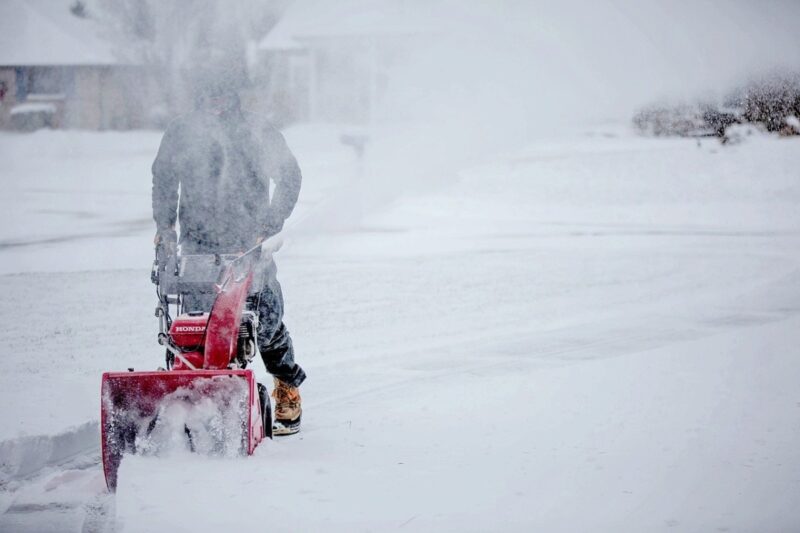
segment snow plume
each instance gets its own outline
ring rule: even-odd
[[[248,419],[248,397],[247,384],[242,380],[225,378],[219,379],[201,379],[166,396],[159,401],[158,409],[154,416],[143,418],[139,423],[136,440],[136,450],[145,455],[164,455],[177,451],[190,450],[200,454],[227,457],[235,457],[246,454],[246,430]]]
[[[270,99],[271,91],[292,93],[272,100],[268,115],[285,105],[289,116],[302,117],[312,105],[309,95],[319,88],[325,88],[313,104],[320,107],[335,100],[342,109],[328,117],[312,116],[308,120],[359,122],[368,140],[356,187],[361,209],[372,209],[403,192],[413,192],[452,181],[457,169],[494,158],[499,152],[512,150],[537,137],[609,120],[626,122],[642,104],[665,98],[690,98],[723,93],[759,71],[800,67],[800,3],[792,0],[761,2],[742,0],[495,0],[273,0],[93,0],[124,53],[155,67],[165,103],[152,111],[164,119],[148,121],[163,124],[176,113],[192,108],[195,88],[206,71],[245,92],[245,110]],[[274,68],[258,42],[283,30],[282,51],[297,61],[284,69]],[[369,111],[353,113],[353,120],[343,119],[364,100],[370,100]],[[367,64],[374,67],[363,82],[356,74]],[[353,204],[342,202],[341,209],[353,210]],[[222,77],[214,65],[224,65]]]
[[[157,85],[164,99],[162,112],[168,114],[190,110],[193,103],[192,87],[203,81],[203,76],[218,75],[222,70],[233,89],[241,90],[247,81],[247,70],[254,60],[252,53],[254,42],[265,34],[273,24],[285,1],[243,0],[232,2],[221,0],[94,0],[93,10],[104,23],[109,37],[115,42],[118,54],[126,60],[149,67],[154,75],[153,83]]]

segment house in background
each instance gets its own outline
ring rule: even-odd
[[[390,79],[390,71],[401,59],[406,46],[432,34],[436,30],[431,24],[430,8],[435,3],[406,0],[387,0],[383,2],[364,0],[296,0],[286,11],[278,23],[257,45],[257,51],[263,62],[263,79],[257,85],[267,87],[267,104],[276,122],[283,124],[295,122],[329,122],[363,124],[380,119],[379,108]]]
[[[0,129],[35,129],[42,126],[90,129],[124,129],[142,126],[143,108],[150,83],[141,67],[119,63],[112,52],[111,44],[101,37],[98,25],[87,14],[80,3],[72,0],[1,0],[0,5]]]

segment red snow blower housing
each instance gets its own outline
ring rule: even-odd
[[[158,245],[151,275],[159,300],[155,314],[159,321],[158,342],[166,348],[166,366],[156,371],[103,373],[101,392],[101,438],[104,473],[109,490],[116,490],[118,469],[124,453],[156,455],[166,448],[177,445],[196,452],[227,456],[251,454],[264,437],[273,437],[270,400],[265,387],[256,381],[253,371],[245,368],[258,354],[258,299],[265,270],[276,248],[260,245],[241,255],[169,255],[163,246]],[[170,306],[176,309],[175,319],[170,314]]]

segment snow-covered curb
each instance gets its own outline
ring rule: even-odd
[[[45,467],[62,463],[80,454],[88,453],[97,449],[100,442],[98,421],[91,421],[54,435],[25,436],[0,442],[0,484],[5,484],[13,480],[23,478],[35,473]]]

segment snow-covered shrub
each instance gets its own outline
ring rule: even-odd
[[[656,104],[644,108],[633,116],[633,124],[641,134],[659,136],[694,136],[710,134],[710,130],[704,119],[704,111],[698,106],[693,106],[685,104],[676,105]]]
[[[724,141],[728,138],[727,131],[736,124],[749,124],[773,132],[778,132],[784,135],[800,135],[800,74],[782,74],[763,78],[741,86],[730,92],[721,105],[706,102],[693,104],[659,104],[647,106],[633,116],[633,124],[639,132],[646,135],[663,136],[718,136]]]
[[[758,80],[749,84],[743,92],[742,106],[745,119],[749,122],[755,122],[763,124],[768,131],[777,132],[787,135],[795,135],[800,134],[800,129],[791,124],[800,116],[800,74],[792,75],[778,75]]]

